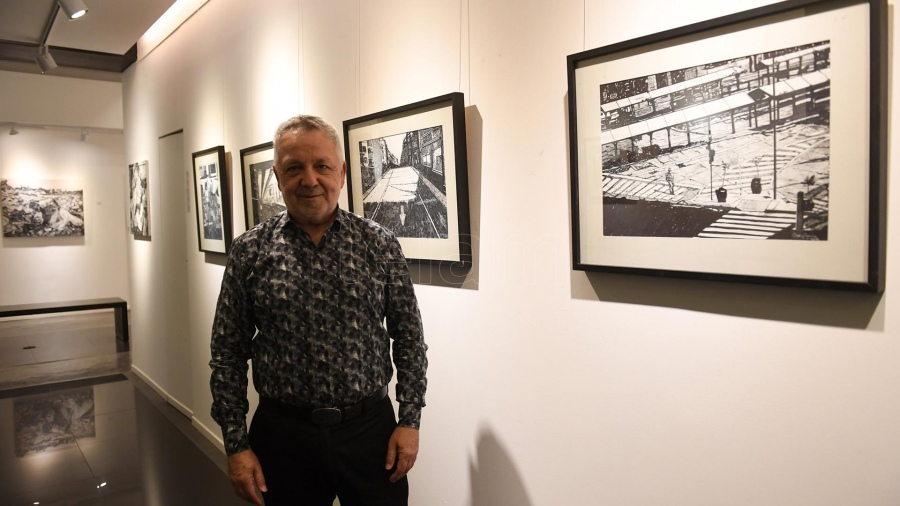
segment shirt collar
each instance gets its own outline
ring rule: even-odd
[[[336,209],[335,219],[326,233],[326,234],[332,231],[338,232],[344,229],[348,224],[347,210],[346,212],[338,205]],[[293,227],[295,231],[299,232],[303,230],[294,222],[293,222],[287,209],[285,209],[280,215],[276,225],[276,228],[283,231],[284,227]]]

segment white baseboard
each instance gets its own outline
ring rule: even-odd
[[[168,403],[174,407],[189,419],[193,419],[193,411],[188,407],[182,403],[172,396],[168,396],[167,399]]]
[[[142,380],[153,388],[159,395],[168,400],[168,394],[162,387],[136,366],[132,363],[131,368],[132,372],[134,373]]]
[[[168,393],[163,387],[153,380],[136,366],[132,364],[131,369],[133,373],[146,383],[170,404],[189,419],[193,419],[193,410]]]
[[[192,418],[192,425],[196,428],[220,450],[224,455],[225,450],[223,441],[220,436],[220,430],[211,430],[196,418]]]

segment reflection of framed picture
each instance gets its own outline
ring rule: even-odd
[[[574,269],[866,291],[883,291],[885,255],[886,141],[886,8],[884,0],[792,0],[568,56],[570,143]]]
[[[231,227],[227,186],[225,182],[225,153],[223,145],[193,153],[194,183],[199,247],[200,251],[216,253],[227,253],[231,243]]]
[[[278,184],[273,171],[274,152],[273,143],[270,142],[244,149],[240,153],[243,171],[243,189],[246,226],[248,230],[257,224],[277,214],[286,209]]]
[[[425,263],[471,264],[471,245],[469,233],[468,187],[465,130],[464,101],[461,92],[447,95],[345,121],[344,132],[350,211],[375,221],[391,230],[398,239],[408,260]]]
[[[13,409],[15,448],[15,455],[19,457],[67,448],[75,446],[77,440],[96,437],[94,391],[92,387],[83,387],[57,392],[16,398],[13,402]]]
[[[149,190],[149,174],[148,163],[146,160],[129,165],[129,182],[130,194],[129,199],[130,211],[129,213],[132,233],[135,238],[150,239]]]

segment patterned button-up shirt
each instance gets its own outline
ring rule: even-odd
[[[211,389],[213,397],[211,416],[221,426],[227,454],[249,449],[246,420],[249,405],[246,397],[248,360],[253,359],[253,384],[261,395],[303,407],[338,407],[356,403],[388,384],[392,376],[391,345],[397,372],[396,398],[399,403],[399,425],[418,428],[426,387],[426,351],[419,309],[402,250],[394,235],[374,222],[338,209],[334,222],[317,246],[285,211],[251,229],[234,241],[224,274],[213,326],[211,345]]]

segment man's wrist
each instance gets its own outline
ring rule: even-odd
[[[414,404],[401,402],[399,403],[398,418],[398,426],[409,427],[409,428],[418,429],[420,428],[421,415],[422,407]]]
[[[250,449],[249,440],[246,428],[246,423],[238,422],[223,424],[222,429],[223,441],[227,455],[231,455],[238,452]]]

